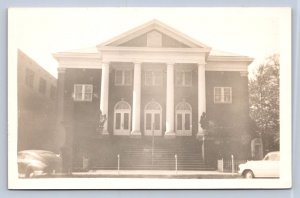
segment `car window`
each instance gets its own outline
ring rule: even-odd
[[[269,161],[279,161],[280,159],[280,155],[277,153],[272,153],[267,155],[266,155],[264,159],[264,160]]]
[[[270,155],[270,160],[273,161],[279,161],[280,159],[280,155],[276,153]]]
[[[270,160],[270,158],[268,154],[267,156],[265,156],[264,160],[266,160],[266,161]]]

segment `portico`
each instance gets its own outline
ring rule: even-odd
[[[198,122],[202,114],[206,109],[205,71],[206,58],[211,49],[203,44],[193,40],[163,24],[155,20],[146,24],[97,46],[97,50],[101,56],[102,64],[102,76],[100,108],[103,114],[107,114],[108,105],[109,79],[109,63],[116,62],[133,63],[133,81],[132,124],[131,122],[132,130],[130,135],[138,136],[141,135],[141,126],[140,122],[141,106],[142,70],[143,63],[160,63],[166,66],[166,88],[165,92],[166,96],[166,124],[165,137],[172,137],[176,136],[175,123],[175,113],[174,92],[175,84],[174,77],[176,68],[178,64],[193,64],[197,65],[198,79]],[[177,39],[178,46],[164,46],[162,35]],[[139,46],[131,45],[131,42],[146,34],[146,38],[145,46]],[[198,133],[202,134],[201,127],[198,126]],[[107,130],[107,124],[104,130],[105,135]]]

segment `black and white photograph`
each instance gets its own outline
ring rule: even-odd
[[[96,8],[9,8],[8,13],[8,183],[10,189],[213,189],[290,188],[292,177],[291,141],[291,8],[230,8],[170,7],[160,8],[130,7],[126,8],[114,7]]]

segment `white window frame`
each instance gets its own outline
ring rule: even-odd
[[[153,86],[162,86],[163,82],[163,74],[161,70],[145,70],[144,73],[144,85],[148,87]],[[157,82],[156,84],[157,80],[159,77],[155,75],[156,72],[160,73],[161,77],[160,75],[161,79],[161,82],[157,84]],[[146,77],[146,73],[150,73],[151,77],[151,78],[150,82],[148,82]]]
[[[162,136],[162,108],[160,104],[156,102],[152,101],[148,103],[147,103],[144,109],[144,135],[147,136],[153,136],[151,135],[158,136]],[[158,130],[154,130],[153,127],[154,127],[153,122],[155,118],[155,114],[159,114],[160,116],[160,129]],[[146,128],[147,124],[147,119],[146,115],[149,114],[151,115],[151,130],[147,130]],[[158,105],[160,109],[147,109],[148,105],[152,104],[150,103],[154,103]]]
[[[192,108],[190,104],[186,102],[181,102],[176,105],[175,127],[177,128],[175,128],[177,136],[192,136]],[[189,114],[190,118],[190,129],[185,129],[185,114]],[[181,125],[182,123],[182,129],[180,130],[178,130],[178,121],[177,117],[180,113],[182,116]],[[179,106],[183,104],[188,106],[188,109],[178,109]]]
[[[176,86],[181,87],[191,87],[193,83],[192,82],[192,71],[188,70],[176,70],[175,73],[175,80]],[[187,74],[189,74],[191,78],[190,83],[191,84],[187,84],[186,79]],[[178,75],[182,75],[182,83],[178,83],[177,81],[177,77]]]
[[[131,86],[132,84],[132,70],[130,69],[115,69],[115,86]],[[121,77],[121,81],[119,84],[117,81],[117,72],[121,72],[122,73]],[[130,72],[130,80],[129,82],[125,82],[126,77],[125,76],[126,72]]]
[[[214,103],[217,104],[231,104],[232,102],[232,87],[214,87]],[[225,89],[229,89],[230,91],[230,96],[229,100],[230,99],[229,101],[225,101]],[[216,95],[217,89],[220,89],[221,90],[220,97],[220,101],[217,101],[216,99]]]
[[[131,127],[131,107],[129,103],[125,101],[119,101],[119,102],[115,104],[114,109],[114,135],[130,135]],[[117,129],[116,126],[116,116],[118,113],[121,114],[120,121],[120,129]],[[124,115],[127,114],[128,114],[128,129],[124,129]],[[128,106],[128,109],[119,109],[117,108],[119,104],[120,104],[122,103]]]
[[[74,90],[73,95],[74,101],[79,102],[91,102],[93,97],[93,85],[91,84],[74,84]],[[76,88],[77,86],[81,86],[82,88],[81,96],[79,99],[79,97],[77,98]],[[89,93],[86,92],[87,88],[88,87],[90,86],[91,88],[91,92]],[[86,98],[86,94],[90,94],[90,97]]]

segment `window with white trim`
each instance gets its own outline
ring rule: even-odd
[[[185,102],[180,102],[180,103],[176,105],[176,119],[175,117],[176,132],[178,136],[191,136],[192,134],[192,109],[191,105]]]
[[[115,71],[115,85],[118,86],[128,86],[132,84],[132,71],[130,70],[122,70],[118,69],[116,70]]]
[[[120,101],[115,105],[114,110],[114,134],[117,135],[130,135],[130,131],[131,127],[130,125],[131,121],[131,108],[130,104],[124,101]]]
[[[175,80],[177,86],[192,86],[192,73],[191,71],[187,71],[181,70],[183,71],[176,71]]]
[[[163,82],[163,78],[162,71],[153,71],[149,70],[144,72],[145,76],[145,86],[161,86]]]
[[[232,88],[230,87],[214,87],[214,103],[232,103]]]
[[[77,101],[88,101],[88,102],[92,101],[93,89],[93,85],[89,84],[75,84],[74,87],[74,100]]]
[[[162,134],[162,108],[160,104],[156,102],[152,101],[145,106],[144,115],[144,133],[146,136],[150,136],[154,135],[155,136],[161,136]]]

